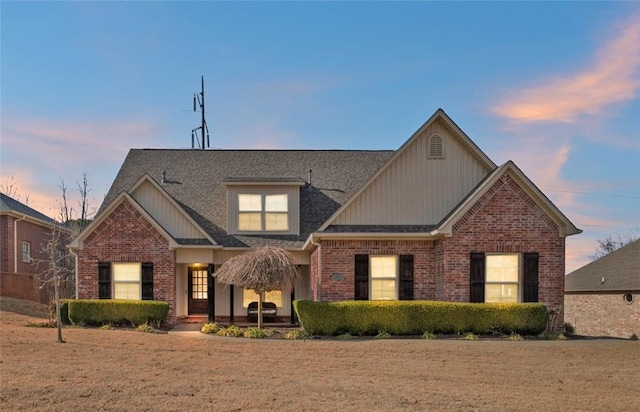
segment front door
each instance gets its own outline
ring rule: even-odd
[[[208,314],[208,271],[206,267],[201,268],[199,267],[188,267],[188,310],[189,314]]]

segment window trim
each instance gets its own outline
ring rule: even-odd
[[[369,301],[375,301],[399,300],[399,267],[400,255],[369,255]],[[373,291],[373,280],[392,280],[395,282],[394,293],[394,299],[372,299]],[[394,270],[395,273],[393,277],[389,276],[379,277],[373,277],[373,272],[374,268],[373,261],[376,258],[390,258],[390,257],[394,258],[395,269]]]
[[[484,303],[501,303],[505,301],[487,302],[487,286],[492,285],[515,285],[517,292],[517,299],[515,303],[521,303],[523,298],[523,257],[522,253],[512,252],[489,252],[485,254],[485,260],[484,264],[485,268],[484,295]],[[516,256],[518,260],[517,263],[517,282],[503,282],[489,281],[488,276],[489,272],[488,261],[490,256]]]
[[[33,259],[32,260],[31,253],[31,246],[32,246],[30,241],[23,240],[22,243],[22,262],[25,263],[31,263]],[[25,246],[27,247],[27,250],[25,251]],[[26,252],[26,256],[25,253]]]
[[[263,233],[278,234],[289,234],[291,231],[291,210],[290,197],[288,193],[253,193],[239,192],[237,195],[237,212],[236,229],[238,233],[245,234]],[[244,214],[256,214],[260,212],[260,230],[255,230],[251,229],[247,230],[240,228],[240,216]],[[244,211],[240,209],[240,196],[260,196],[260,210],[248,210]],[[267,197],[285,196],[286,211],[267,211],[266,209]],[[282,229],[267,229],[267,215],[282,215],[286,216],[286,228]]]

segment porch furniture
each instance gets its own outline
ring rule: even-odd
[[[262,302],[262,312],[263,322],[267,321],[268,318],[271,322],[275,323],[277,314],[277,307],[275,303],[271,302]],[[258,322],[258,302],[252,302],[248,305],[247,312],[248,322]]]

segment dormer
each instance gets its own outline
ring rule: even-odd
[[[226,177],[222,183],[227,188],[227,230],[228,234],[247,235],[300,235],[300,188],[305,186],[305,181],[297,177]]]

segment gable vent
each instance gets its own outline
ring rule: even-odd
[[[441,136],[435,135],[430,137],[429,142],[429,157],[443,157],[444,155],[443,140]]]

